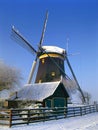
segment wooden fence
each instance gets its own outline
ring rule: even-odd
[[[90,105],[88,106],[74,107],[70,107],[64,108],[66,107],[60,108],[61,107],[57,108],[48,108],[32,109],[17,109],[3,110],[5,109],[1,110],[0,111],[0,125],[8,125],[10,127],[14,125],[28,124],[31,123],[43,121],[52,120],[57,119],[55,120],[62,118],[66,118],[70,117],[81,116],[87,114],[92,113],[97,111],[95,105]]]

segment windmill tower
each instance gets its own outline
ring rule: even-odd
[[[35,52],[36,56],[34,62],[33,62],[31,70],[29,76],[28,80],[28,84],[31,84],[32,78],[33,77],[37,62],[39,59],[39,63],[36,77],[35,82],[36,83],[49,82],[56,81],[60,81],[61,77],[62,76],[66,78],[68,78],[69,77],[65,74],[64,65],[64,60],[66,60],[70,70],[77,85],[78,89],[80,92],[83,98],[83,99],[85,103],[85,98],[83,93],[77,80],[70,63],[68,59],[67,54],[65,50],[66,49],[59,48],[61,47],[53,46],[42,46],[43,40],[44,40],[44,36],[46,28],[48,16],[48,12],[47,11],[46,15],[43,28],[41,38],[38,46],[38,50],[35,50],[31,45],[19,32],[19,31],[14,28],[14,25],[12,28],[13,37],[14,37],[16,41],[18,37],[18,41],[19,40],[21,41],[16,43],[18,43],[24,48],[26,48],[30,52],[34,54]]]
[[[61,75],[64,76],[65,76],[64,64],[65,56],[65,50],[61,48],[54,46],[43,46],[42,48],[46,51],[44,52],[43,53],[38,55],[39,61],[38,71],[37,74],[35,82],[37,83],[42,82],[47,82],[56,81],[60,81]]]

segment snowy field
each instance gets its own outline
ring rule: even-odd
[[[27,126],[27,125],[14,126],[11,128],[6,127],[2,126],[0,126],[0,130],[98,130],[98,113],[93,113],[91,114],[85,115],[81,117],[82,116],[68,118],[56,120],[49,121],[37,123],[34,123]]]

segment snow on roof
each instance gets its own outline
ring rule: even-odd
[[[44,101],[42,100],[52,95],[60,83],[61,82],[49,82],[51,83],[46,83],[32,84],[28,85],[30,84],[25,85],[25,87],[17,93],[17,98],[16,97],[16,95],[12,96],[9,100],[14,100],[16,98],[16,100],[27,100],[40,101]]]
[[[42,46],[43,49],[45,49],[45,51],[49,53],[50,52],[54,53],[63,54],[64,56],[65,52],[65,49],[55,46]]]
[[[72,82],[64,78],[63,77],[61,81],[54,82],[42,83],[28,84],[24,86],[24,88],[17,92],[17,97],[16,99],[16,94],[15,94],[8,99],[9,100],[28,100],[39,101],[43,101],[43,99],[44,99],[52,95],[53,95],[53,94],[60,83],[64,83],[63,84],[67,92],[70,97],[72,103],[77,103],[75,102],[80,103],[81,103],[81,100],[79,98],[79,93],[75,86],[74,86]]]

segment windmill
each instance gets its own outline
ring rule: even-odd
[[[36,77],[35,82],[36,83],[47,82],[56,81],[60,80],[61,76],[71,79],[66,75],[64,68],[64,60],[66,60],[70,70],[78,87],[79,92],[80,91],[84,101],[85,103],[85,98],[83,93],[77,80],[70,63],[68,59],[67,52],[63,49],[59,47],[55,46],[42,46],[44,38],[44,36],[46,28],[48,17],[48,12],[46,12],[46,15],[43,27],[42,33],[38,46],[38,50],[35,50],[31,44],[20,34],[18,30],[17,31],[13,25],[12,30],[12,31],[14,38],[19,40],[22,42],[19,42],[20,45],[25,48],[30,52],[34,54],[35,52],[36,56],[34,62],[33,62],[31,70],[29,76],[28,80],[28,84],[31,84],[32,78],[32,77],[34,74],[35,69],[37,64],[38,59],[39,61],[39,63]]]

